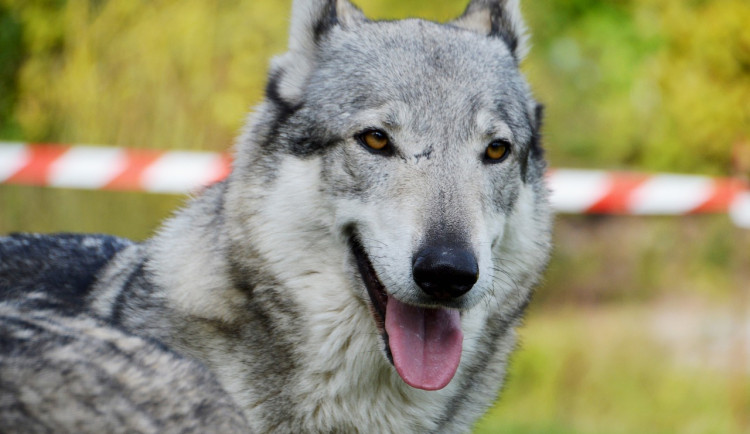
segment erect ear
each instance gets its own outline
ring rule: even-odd
[[[347,0],[293,0],[289,44],[289,51],[298,51],[315,50],[317,43],[334,27],[339,25],[345,28],[352,26],[366,19],[360,10]]]
[[[367,20],[359,9],[347,0],[293,0],[292,8],[288,52],[273,59],[271,65],[269,84],[267,91],[267,97],[272,100],[279,100],[289,106],[298,105],[306,82],[316,63],[321,41],[337,26],[345,29],[353,27]]]
[[[528,39],[527,30],[520,9],[520,0],[472,0],[462,16],[455,20],[451,24],[492,37],[498,37],[505,41],[514,57],[519,61],[523,59],[528,51]]]

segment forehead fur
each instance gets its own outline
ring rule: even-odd
[[[454,122],[469,117],[475,117],[479,111],[492,113],[501,118],[513,128],[528,129],[528,108],[532,102],[528,87],[518,70],[516,60],[504,42],[449,25],[443,25],[416,19],[391,22],[366,22],[349,29],[337,28],[320,41],[317,65],[306,87],[304,99],[326,112],[325,108],[358,110],[397,101],[407,104],[413,114],[429,115],[435,122]]]

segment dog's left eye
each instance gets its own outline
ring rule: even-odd
[[[359,134],[355,137],[366,149],[380,153],[386,153],[390,152],[391,146],[390,140],[387,134],[380,130],[368,130]]]
[[[485,153],[485,159],[489,162],[494,163],[498,163],[503,161],[507,158],[510,153],[511,147],[510,143],[506,140],[500,139],[502,140],[496,140],[490,143],[487,147]]]

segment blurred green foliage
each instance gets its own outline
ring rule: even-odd
[[[552,163],[590,167],[627,168],[724,174],[732,173],[731,157],[733,148],[750,140],[750,25],[750,2],[743,0],[686,1],[682,0],[572,0],[528,4],[536,45],[529,63],[532,82],[549,109],[547,141]]]
[[[21,25],[14,15],[6,8],[0,6],[0,137],[14,135],[12,122],[17,96],[17,76],[21,65],[23,44],[22,45]]]
[[[527,324],[521,331],[523,350],[516,353],[507,385],[500,402],[476,427],[476,434],[591,434],[676,433],[715,434],[746,433],[750,428],[750,415],[747,411],[750,400],[750,378],[745,371],[733,371],[706,363],[684,361],[675,357],[671,347],[674,342],[666,342],[654,330],[654,325],[672,306],[658,308],[611,305],[597,310],[549,308],[533,309]],[[681,344],[692,347],[694,352],[716,350],[696,336]]]

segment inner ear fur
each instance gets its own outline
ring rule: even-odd
[[[472,0],[462,15],[450,24],[488,36],[500,38],[505,42],[514,57],[519,61],[525,57],[528,51],[528,38],[527,29],[520,8],[520,0]]]
[[[364,14],[348,0],[293,0],[289,42],[289,51],[300,51],[313,50],[323,37],[336,26],[349,27],[366,20]]]
[[[278,99],[291,106],[298,104],[308,78],[317,60],[317,55],[321,42],[335,27],[350,28],[361,22],[367,21],[365,15],[348,0],[293,0],[288,49],[287,53],[273,59],[271,63],[270,76],[277,79],[275,88]]]

